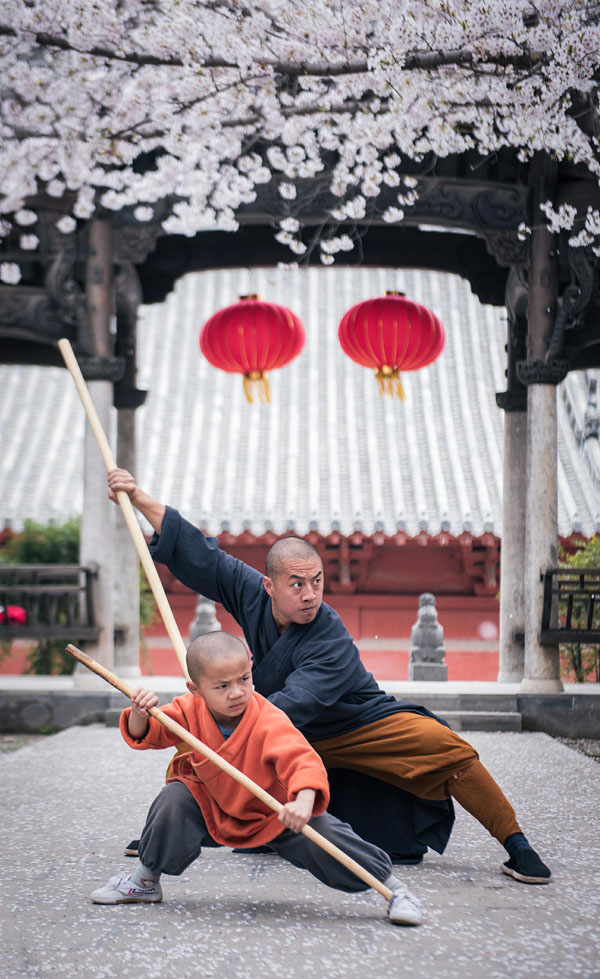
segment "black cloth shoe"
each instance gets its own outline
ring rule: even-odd
[[[506,874],[513,877],[520,882],[531,884],[549,884],[551,877],[551,873],[535,851],[531,849],[521,849],[502,865],[501,869]]]
[[[140,839],[133,839],[125,848],[123,852],[125,856],[135,857],[139,857],[139,847]]]

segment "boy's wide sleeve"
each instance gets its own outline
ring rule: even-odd
[[[128,728],[128,719],[132,708],[126,708],[120,716],[120,730],[123,737],[129,746],[137,750],[160,749],[175,746],[181,742],[181,738],[167,729],[162,723],[152,717],[148,717],[149,726],[146,735],[140,739],[131,738]],[[183,705],[177,697],[173,702],[160,708],[164,713],[190,731],[190,723]]]
[[[326,810],[329,803],[329,785],[326,770],[320,757],[300,732],[294,727],[285,714],[277,710],[277,714],[269,713],[269,735],[264,744],[264,756],[267,763],[274,766],[277,780],[287,787],[287,801],[293,801],[301,789],[309,788],[315,790],[316,794],[313,809],[313,815],[320,815]]]

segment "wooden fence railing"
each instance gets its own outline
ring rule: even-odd
[[[600,569],[586,568],[559,568],[548,571],[543,575],[544,589],[544,598],[540,639],[542,643],[600,643]],[[553,613],[558,603],[558,626],[553,619]]]
[[[99,631],[95,623],[91,583],[98,571],[96,566],[62,565],[0,565],[0,640],[31,639],[64,639],[72,642],[97,639]]]

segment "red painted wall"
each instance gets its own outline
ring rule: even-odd
[[[411,628],[417,617],[418,600],[413,596],[346,595],[342,596],[327,595],[326,600],[340,615],[359,647],[364,664],[380,680],[408,680],[408,660]],[[498,603],[495,599],[458,596],[443,596],[437,600],[439,619],[444,629],[449,680],[496,680],[498,672]],[[180,670],[162,623],[157,623],[146,633],[153,670],[157,674],[178,675]],[[191,593],[170,594],[172,609],[185,640],[194,617],[195,596]],[[238,625],[221,606],[217,606],[217,616],[224,630],[241,635]]]
[[[378,680],[408,680],[408,660],[411,628],[417,617],[418,600],[416,596],[354,595],[327,595],[326,600],[340,615],[359,647],[364,664]],[[494,599],[471,596],[441,596],[437,601],[439,620],[444,629],[449,680],[496,680],[498,672],[498,602]],[[160,618],[146,632],[147,653],[143,647],[140,654],[143,674],[180,675],[179,664]],[[180,589],[169,594],[169,600],[179,628],[186,643],[194,616],[196,596],[188,590]],[[0,662],[0,674],[21,674],[25,666],[28,643],[14,643],[12,654]],[[224,629],[242,635],[234,619],[219,605],[216,613]]]

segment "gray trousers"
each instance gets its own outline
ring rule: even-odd
[[[202,846],[218,847],[210,835],[200,808],[191,793],[182,782],[175,781],[167,784],[151,805],[140,840],[139,855],[142,864],[156,874],[180,875],[200,855]],[[308,870],[324,884],[340,890],[350,892],[366,890],[369,886],[304,835],[285,829],[267,845],[280,856],[297,867]],[[309,825],[355,860],[380,881],[385,881],[392,872],[391,860],[386,852],[356,835],[350,826],[328,813],[311,818]]]

